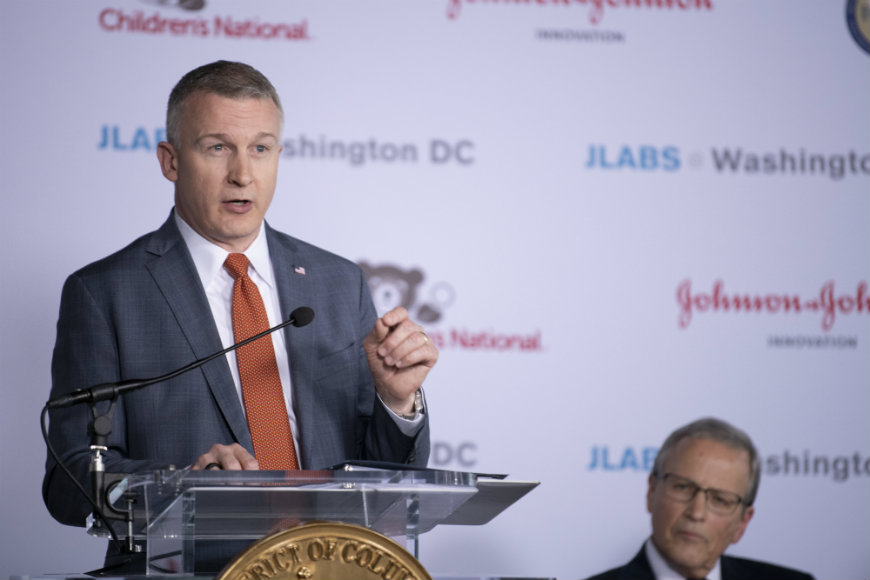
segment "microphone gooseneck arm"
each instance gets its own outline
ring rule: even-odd
[[[118,395],[171,379],[197,368],[214,359],[289,325],[300,327],[307,325],[314,317],[314,313],[311,308],[303,306],[294,310],[286,321],[250,337],[233,345],[164,375],[148,379],[130,379],[118,382],[100,384],[89,388],[79,389],[68,394],[57,397],[48,401],[47,405],[49,409],[69,406],[84,402],[91,403],[115,399]]]

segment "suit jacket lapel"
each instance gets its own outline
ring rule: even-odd
[[[290,363],[293,398],[292,403],[299,428],[298,434],[303,468],[309,468],[315,441],[313,437],[306,437],[306,418],[302,413],[302,409],[310,413],[317,406],[313,403],[317,354],[316,349],[316,326],[313,324],[303,328],[287,327],[283,330]],[[272,263],[281,306],[283,321],[288,318],[293,310],[301,306],[310,306],[315,312],[315,323],[317,314],[317,305],[313,280],[308,274],[317,265],[300,263],[301,257],[297,247],[290,238],[280,235],[266,224],[270,255]]]
[[[196,358],[200,359],[222,349],[219,335],[202,285],[190,255],[171,214],[169,218],[152,237],[146,249],[156,257],[146,265],[173,313]],[[225,358],[220,357],[191,372],[202,372],[211,391],[236,440],[248,449],[253,449],[247,422]]]
[[[619,577],[628,580],[645,580],[643,579],[655,580],[654,574],[647,558],[644,544],[634,558],[622,568]]]
[[[722,580],[739,580],[740,578],[747,577],[740,573],[740,567],[738,562],[729,556],[723,555],[720,558],[720,572]]]

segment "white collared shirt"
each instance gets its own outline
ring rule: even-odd
[[[654,575],[657,580],[685,580],[684,576],[673,569],[670,566],[661,554],[650,538],[645,542],[645,551]],[[718,558],[716,564],[705,577],[708,580],[721,580],[721,573],[720,560]]]

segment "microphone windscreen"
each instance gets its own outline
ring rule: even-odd
[[[315,315],[313,310],[306,306],[301,306],[292,311],[290,316],[293,321],[291,324],[296,327],[302,327],[307,325],[313,320]]]

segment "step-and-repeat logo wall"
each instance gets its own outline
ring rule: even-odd
[[[190,68],[220,58],[248,61],[269,76],[281,94],[286,113],[278,189],[268,219],[274,227],[346,256],[365,271],[378,311],[404,305],[442,352],[425,388],[432,421],[431,467],[489,473],[542,482],[539,487],[485,527],[440,527],[421,538],[422,561],[434,574],[578,578],[628,561],[650,531],[643,501],[647,475],[667,432],[699,416],[716,415],[749,431],[762,453],[763,476],[756,517],[733,553],[808,569],[818,577],[864,577],[868,574],[870,446],[869,249],[868,1],[811,2],[434,0],[426,3],[187,0],[50,2],[50,23],[43,3],[20,2],[0,8],[13,24],[2,39],[8,58],[2,123],[15,145],[12,190],[7,207],[9,240],[29,240],[20,260],[41,291],[17,302],[9,320],[36,313],[39,323],[16,330],[7,375],[38,394],[10,389],[2,422],[33,427],[48,390],[46,369],[33,384],[33,367],[48,365],[61,282],[68,273],[158,226],[172,204],[171,184],[161,178],[154,151],[164,136],[165,101],[172,86]],[[79,561],[83,570],[99,567],[103,542],[87,538],[87,548],[47,516],[36,519],[6,501],[17,531],[4,545],[0,575],[44,573]],[[38,489],[44,449],[37,437],[24,444],[32,462],[3,489]],[[36,559],[28,544],[57,546]],[[52,236],[33,235],[44,221]]]

